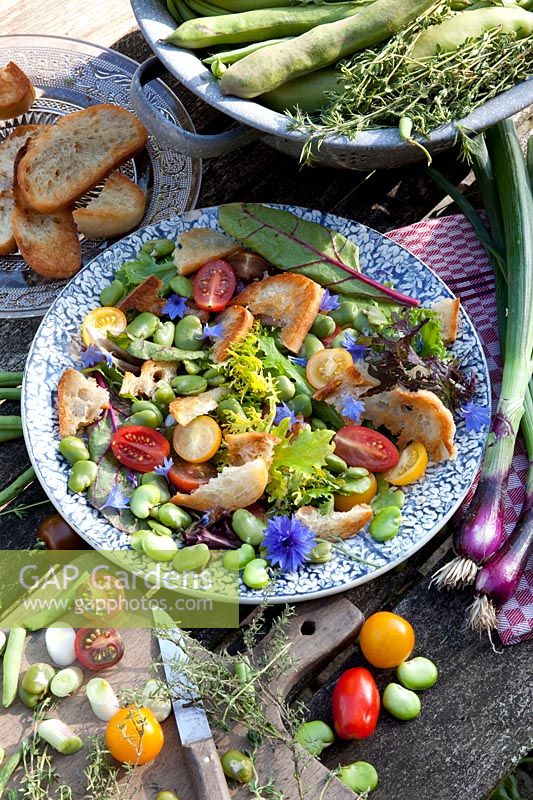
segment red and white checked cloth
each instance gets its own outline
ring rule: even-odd
[[[475,326],[483,344],[492,383],[494,408],[500,390],[503,364],[499,345],[496,320],[497,316],[492,270],[485,252],[468,220],[463,215],[454,215],[435,220],[423,221],[407,227],[388,232],[389,237],[409,250],[434,270],[460,299]],[[510,645],[533,638],[533,552],[515,595],[498,612],[498,632],[503,645]],[[512,530],[519,516],[523,499],[527,460],[524,449],[520,443],[514,458],[510,476],[508,497],[505,502],[505,526],[508,533]]]

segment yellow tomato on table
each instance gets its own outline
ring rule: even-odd
[[[366,620],[361,629],[359,641],[362,652],[366,660],[375,667],[384,669],[398,666],[410,656],[415,644],[415,635],[411,624],[404,618],[391,612],[382,611],[373,614]]]
[[[127,320],[125,315],[120,309],[113,307],[99,307],[89,312],[84,319],[82,325],[82,336],[84,343],[88,346],[92,344],[99,335],[105,335],[109,333],[116,335],[123,333],[127,325]]]
[[[152,712],[149,708],[131,705],[117,711],[109,721],[106,729],[105,742],[110,753],[116,760],[124,764],[141,765],[153,760],[159,755],[164,743],[164,736],[162,728]]]
[[[399,460],[395,467],[383,473],[383,478],[393,485],[402,486],[413,483],[424,475],[428,462],[428,454],[423,444],[419,442],[415,442],[410,444],[401,452]]]

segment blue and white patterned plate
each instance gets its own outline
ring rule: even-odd
[[[128,535],[117,530],[88,504],[84,496],[70,494],[67,487],[68,469],[63,459],[57,456],[58,430],[56,390],[60,375],[68,367],[80,368],[81,328],[83,317],[99,303],[99,293],[125,260],[134,258],[145,241],[161,237],[175,238],[183,231],[198,226],[218,229],[218,209],[214,207],[189,212],[181,216],[150,225],[131,234],[101,253],[80,272],[59,295],[47,313],[35,337],[27,360],[22,396],[22,411],[26,444],[38,477],[51,501],[66,520],[89,544],[98,549],[128,549]],[[338,554],[328,564],[303,566],[298,572],[281,576],[267,594],[271,602],[296,602],[340,592],[373,579],[403,562],[436,534],[460,505],[473,481],[481,461],[487,433],[467,433],[463,420],[457,420],[456,460],[429,466],[424,479],[407,488],[401,528],[397,537],[385,543],[375,542],[365,530],[345,544],[357,561]],[[362,271],[379,281],[392,280],[399,291],[417,297],[425,306],[452,295],[444,283],[426,266],[406,250],[383,235],[353,221],[332,215],[291,206],[283,206],[292,213],[337,230],[359,244]],[[487,366],[479,339],[468,317],[462,312],[459,336],[452,349],[461,359],[464,368],[477,376],[477,403],[490,407],[490,387]],[[263,593],[241,587],[241,601],[250,604],[260,602]]]

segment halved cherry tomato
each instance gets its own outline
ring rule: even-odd
[[[367,668],[360,667],[348,669],[341,675],[334,688],[332,700],[334,725],[337,735],[344,740],[368,738],[376,727],[380,709],[380,695],[373,677]]]
[[[217,474],[216,469],[210,462],[204,462],[196,464],[179,459],[175,459],[174,465],[171,468],[168,475],[170,481],[180,492],[191,492],[195,490],[200,486],[206,483]]]
[[[307,378],[313,387],[317,389],[323,388],[328,382],[332,378],[344,372],[349,367],[353,365],[353,359],[349,352],[343,348],[334,348],[330,349],[323,349],[318,351],[312,355],[307,364],[306,370]]]
[[[194,299],[199,308],[207,311],[218,312],[224,309],[232,297],[236,284],[236,277],[233,268],[226,261],[219,259],[205,263],[198,271],[194,279]]]
[[[364,656],[373,666],[384,669],[397,666],[409,657],[414,647],[415,641],[414,631],[410,623],[402,617],[391,612],[381,611],[370,616],[364,623],[360,633],[359,643]]]
[[[111,449],[116,458],[124,465],[132,469],[142,472],[151,472],[155,466],[161,465],[170,452],[170,447],[169,443],[162,434],[155,430],[146,426],[124,426],[114,433],[111,443]]]
[[[93,310],[87,314],[82,323],[82,336],[84,343],[88,346],[96,340],[100,336],[110,333],[114,335],[119,335],[124,331],[127,325],[127,320],[125,315],[120,309],[113,307],[100,307]]]
[[[336,511],[349,511],[356,505],[369,503],[373,498],[377,491],[377,482],[375,477],[371,472],[368,477],[370,479],[370,483],[368,487],[365,491],[357,492],[347,495],[336,495],[334,499],[334,506]]]
[[[117,578],[111,574],[98,571],[92,573],[89,579],[76,590],[76,609],[81,611],[84,617],[93,622],[102,622],[112,619],[123,610],[125,602],[125,594],[123,586]]]
[[[116,628],[82,628],[77,631],[74,646],[76,657],[83,667],[96,671],[106,669],[116,664],[123,656],[124,648],[121,636]]]
[[[335,454],[344,459],[349,466],[358,467],[363,467],[373,472],[383,472],[395,466],[399,460],[399,452],[393,443],[381,433],[362,426],[354,425],[347,425],[340,429],[335,436],[333,441],[335,445]]]
[[[234,270],[237,276],[243,280],[248,281],[261,278],[267,273],[269,265],[267,261],[260,255],[247,251],[241,250],[227,257],[227,261]]]
[[[151,710],[145,707],[131,705],[117,711],[107,724],[105,739],[106,746],[113,757],[119,762],[134,765],[141,765],[153,760],[159,755],[164,743],[164,736],[162,728]]]
[[[398,463],[394,467],[383,474],[384,479],[394,485],[401,486],[413,483],[424,475],[428,462],[428,454],[424,445],[419,442],[413,442],[406,447],[401,453]]]
[[[186,461],[196,464],[209,460],[217,451],[221,443],[222,435],[220,427],[214,419],[206,415],[202,415],[195,418],[187,426],[177,425],[173,435],[173,446],[177,454]]]

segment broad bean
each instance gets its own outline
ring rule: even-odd
[[[303,394],[296,394],[288,403],[289,408],[297,415],[300,415],[305,418],[311,416],[313,410],[311,398],[307,395]]]
[[[159,408],[153,402],[146,400],[139,400],[132,403],[131,410],[135,414],[139,412],[147,410],[154,414],[159,421],[158,425],[161,425],[163,421],[163,416]]]
[[[124,420],[124,426],[135,426],[140,425],[156,429],[162,424],[162,416],[160,411],[155,406],[152,408],[147,408],[132,414]]]
[[[309,421],[313,430],[327,430],[328,428],[327,424],[323,421],[317,417],[312,417]]]
[[[155,315],[149,312],[142,312],[135,317],[126,327],[126,332],[131,336],[135,338],[148,338],[152,336],[159,326],[159,318]]]
[[[318,337],[319,339],[323,339],[331,335],[335,331],[336,325],[335,320],[331,317],[327,315],[319,313],[316,317],[311,328],[311,333]]]
[[[157,485],[153,483],[142,484],[134,489],[130,499],[130,510],[138,519],[148,519],[151,508],[161,502],[159,489]]]
[[[267,569],[268,565],[266,560],[261,558],[255,558],[245,566],[243,574],[243,580],[246,586],[253,589],[260,589],[266,587],[270,582],[270,577]]]
[[[125,288],[121,281],[117,279],[115,279],[102,290],[100,294],[100,302],[103,307],[114,307],[126,294]]]
[[[90,459],[89,451],[82,439],[75,436],[68,436],[60,440],[58,449],[62,456],[71,464],[73,464],[79,461],[85,461]]]
[[[189,526],[192,522],[192,518],[186,511],[172,503],[165,503],[159,507],[158,520],[164,525],[171,528],[181,529]]]
[[[74,463],[72,467],[68,481],[68,488],[75,493],[81,493],[90,487],[94,482],[96,478],[98,468],[96,463],[88,460],[82,460]]]
[[[298,727],[295,736],[296,741],[313,757],[319,757],[322,751],[333,744],[335,738],[332,729],[324,722],[320,720],[316,720],[303,723]]]
[[[179,798],[173,791],[167,790],[162,790],[156,795],[155,800],[179,800]]]
[[[174,345],[178,348],[191,351],[198,351],[202,349],[203,343],[203,328],[200,319],[194,315],[186,315],[175,325]]]
[[[202,367],[200,363],[187,359],[182,362],[185,370],[189,375],[196,375],[201,372]]]
[[[174,251],[175,247],[174,241],[164,238],[149,240],[141,246],[141,252],[142,252],[154,257],[163,257],[171,255]]]
[[[168,484],[164,476],[153,472],[147,472],[149,473],[144,473],[141,479],[141,485],[146,485],[151,484],[157,487],[159,494],[159,503],[165,503],[170,499],[171,495],[169,491]]]
[[[133,550],[140,551],[142,550],[142,541],[145,534],[149,532],[148,528],[135,531],[130,534],[130,544]]]
[[[310,333],[305,336],[303,343],[298,353],[298,356],[308,359],[317,352],[324,349],[324,345],[316,335]]]
[[[275,377],[273,382],[279,399],[281,402],[285,402],[293,398],[296,390],[293,382],[286,376],[281,375]]]
[[[175,394],[170,385],[163,383],[157,388],[152,396],[152,401],[165,417],[168,413],[168,406],[175,398]]]
[[[347,464],[342,458],[335,454],[332,453],[325,457],[325,462],[326,466],[329,470],[335,474],[345,473],[348,468]]]
[[[378,774],[373,765],[367,762],[359,761],[341,768],[338,774],[338,778],[358,795],[362,793],[366,796],[370,792],[374,790],[378,784]]]
[[[420,714],[421,708],[421,703],[420,699],[416,693],[396,683],[389,683],[383,694],[382,701],[384,708],[392,715],[398,719],[405,721],[416,718]]]
[[[147,523],[150,529],[154,531],[159,535],[164,536],[168,536],[173,537],[173,531],[169,528],[167,526],[163,525],[156,521],[148,519]]]
[[[390,540],[395,537],[398,533],[401,522],[401,510],[396,506],[389,506],[382,509],[375,515],[370,524],[369,529],[370,534],[374,540],[381,542],[385,542]]]
[[[165,346],[170,346],[173,344],[175,332],[175,325],[172,321],[168,321],[161,324],[154,333],[152,338],[154,343]]]
[[[194,289],[193,284],[191,280],[184,276],[177,276],[170,281],[170,287],[172,291],[180,296],[185,297],[191,299],[194,295]]]
[[[402,662],[397,668],[396,673],[398,679],[403,686],[408,689],[418,691],[427,689],[434,685],[438,678],[438,670],[436,665],[429,659],[422,657],[416,657],[410,660]]]
[[[232,516],[232,528],[239,538],[245,543],[254,547],[259,546],[263,540],[266,527],[266,523],[261,519],[245,509],[237,509]]]
[[[224,553],[222,560],[223,565],[225,569],[233,571],[241,571],[250,562],[255,558],[255,549],[249,544],[243,543],[240,548],[233,550],[229,550]]]
[[[173,561],[173,566],[175,570],[179,572],[192,571],[201,571],[206,567],[210,559],[210,552],[208,546],[203,543],[199,544],[183,547],[176,552]]]
[[[193,396],[205,392],[207,388],[207,380],[203,377],[199,375],[181,375],[172,379],[171,385],[179,396]]]
[[[333,558],[332,547],[332,543],[328,541],[319,541],[313,548],[308,558],[311,563],[316,563],[320,564],[329,562]]]
[[[152,530],[146,532],[142,539],[142,548],[145,554],[152,560],[160,562],[167,562],[173,559],[178,549],[176,542],[169,536],[165,535],[161,535]]]
[[[334,320],[335,323],[341,327],[351,325],[358,312],[358,305],[353,301],[342,301],[338,308],[331,311],[330,314],[330,318]]]
[[[22,679],[21,686],[25,691],[32,695],[44,696],[48,690],[50,683],[56,672],[54,668],[50,665],[42,662],[38,662],[31,665],[27,670]]]
[[[366,468],[360,467],[348,467],[345,472],[343,476],[346,480],[357,480],[369,476],[369,472]]]

